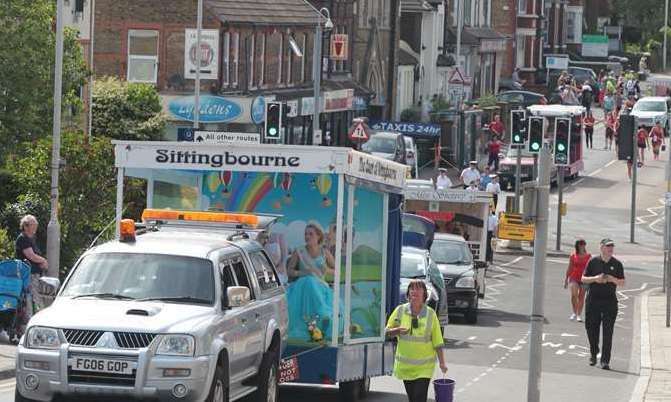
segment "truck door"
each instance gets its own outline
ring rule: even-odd
[[[260,294],[256,301],[255,311],[254,316],[258,330],[258,335],[254,340],[257,349],[257,365],[260,364],[263,355],[270,340],[265,340],[267,324],[274,318],[279,319],[279,317],[274,317],[274,309],[272,296],[279,288],[279,282],[274,272],[272,264],[265,253],[258,251],[249,254],[251,260],[257,283]]]
[[[229,355],[229,367],[232,373],[239,373],[244,369],[243,365],[244,355],[243,330],[242,315],[244,307],[240,307],[229,310],[225,310],[223,319],[218,330],[219,336],[223,336],[224,342],[227,348]],[[222,294],[226,294],[228,287],[237,285],[236,279],[229,259],[224,259],[219,263],[220,270]]]
[[[259,301],[252,281],[248,274],[251,270],[248,269],[245,262],[239,255],[232,262],[233,271],[237,280],[238,286],[246,287],[250,289],[251,300],[250,304],[242,308],[243,310],[241,317],[243,332],[244,351],[243,356],[244,366],[243,370],[258,367],[256,362],[259,351],[259,338],[263,336],[261,332],[259,317],[257,306]]]

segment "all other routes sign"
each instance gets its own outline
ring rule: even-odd
[[[369,134],[369,130],[366,124],[362,121],[355,121],[355,122],[349,131],[349,136],[350,140],[355,141],[364,142],[368,140],[370,136]]]

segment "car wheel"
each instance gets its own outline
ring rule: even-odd
[[[15,390],[15,394],[14,401],[17,402],[37,402],[39,401],[23,397],[18,390],[18,383],[17,385],[17,389]]]
[[[359,381],[355,381],[339,382],[339,400],[343,402],[354,402],[358,400],[360,396],[361,387],[360,384],[360,379]]]
[[[470,324],[475,324],[477,323],[478,315],[478,310],[479,300],[476,296],[474,306],[466,312],[465,317],[467,323]]]
[[[226,384],[225,370],[220,366],[216,367],[215,374],[206,402],[228,402],[228,395],[229,390]]]
[[[258,390],[256,392],[256,396],[254,400],[258,402],[277,402],[279,399],[279,383],[278,360],[278,351],[272,346],[264,355],[259,372]]]

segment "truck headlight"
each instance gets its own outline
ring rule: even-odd
[[[159,355],[184,356],[193,356],[195,351],[195,341],[193,337],[189,335],[163,335],[157,350],[156,354]]]
[[[455,284],[456,289],[457,288],[474,288],[475,286],[475,282],[473,277],[469,276],[459,278]]]
[[[28,348],[47,349],[57,349],[60,347],[61,343],[57,330],[53,328],[35,326],[30,328],[26,337],[26,344]]]

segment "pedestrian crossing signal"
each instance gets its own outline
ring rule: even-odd
[[[570,156],[570,150],[569,148],[571,132],[570,134],[571,123],[570,119],[555,118],[554,153],[554,164],[558,166],[564,166],[569,164]]]
[[[542,147],[544,135],[544,117],[530,117],[528,120],[528,128],[529,136],[528,151],[531,153],[539,153]]]
[[[526,141],[526,128],[524,124],[525,114],[525,110],[512,110],[511,113],[511,131],[512,145],[523,145]]]

